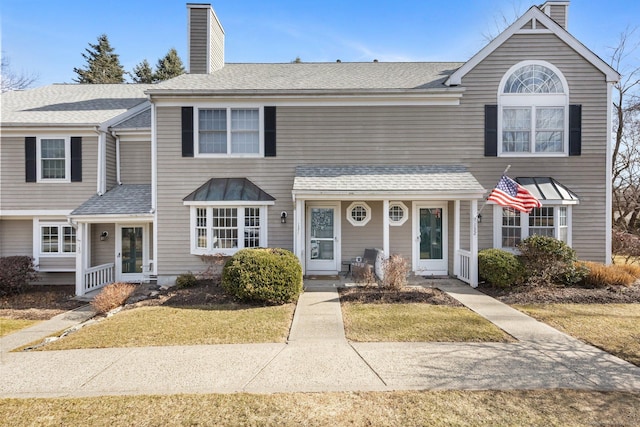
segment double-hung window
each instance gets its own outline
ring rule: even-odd
[[[40,251],[41,255],[53,255],[76,254],[76,230],[72,227],[68,225],[54,224],[48,224],[46,225],[40,225],[40,232],[41,242]]]
[[[197,122],[198,132],[197,154],[207,156],[224,155],[247,156],[257,156],[262,154],[261,133],[261,108],[199,108],[198,113],[198,118]]]
[[[71,173],[70,150],[70,142],[69,138],[50,137],[43,137],[38,139],[37,150],[37,174],[39,182],[69,182]]]
[[[191,206],[191,218],[192,254],[214,254],[218,253],[231,254],[242,248],[267,247],[266,236],[267,206],[228,206]]]
[[[500,155],[566,155],[568,151],[568,90],[562,74],[550,64],[525,61],[512,68],[503,78],[499,95],[500,113],[499,151]]]
[[[527,237],[533,235],[538,235],[552,237],[571,245],[571,236],[569,224],[571,213],[571,205],[559,205],[553,206],[545,205],[539,208],[535,208],[529,213],[522,213],[511,208],[494,205],[494,247],[509,250],[515,250],[518,243]]]

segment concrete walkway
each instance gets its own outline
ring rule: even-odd
[[[533,389],[566,388],[589,390],[640,390],[640,369],[591,346],[582,343],[462,284],[450,280],[437,286],[520,340],[516,343],[351,343],[345,339],[337,290],[332,282],[316,282],[316,286],[308,286],[298,303],[288,343],[126,348],[8,353],[4,337],[0,356],[0,397],[30,397],[95,396],[117,394],[157,394],[249,392],[253,393],[433,389]]]

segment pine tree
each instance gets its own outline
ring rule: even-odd
[[[125,71],[119,60],[119,55],[113,53],[115,49],[110,46],[106,33],[98,36],[98,44],[93,44],[89,43],[90,49],[86,48],[86,53],[81,54],[87,60],[87,69],[78,68],[74,68],[74,72],[78,74],[78,78],[73,81],[80,83],[98,84],[115,83],[123,83]]]
[[[130,74],[134,83],[144,83],[148,84],[150,83],[154,83],[154,74],[152,69],[148,61],[145,58],[142,62],[135,66],[133,70]]]
[[[162,81],[179,76],[185,72],[183,64],[175,48],[171,48],[163,58],[159,59],[156,68],[155,81]]]

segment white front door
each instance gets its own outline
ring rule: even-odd
[[[119,281],[143,281],[143,266],[148,265],[148,252],[149,248],[148,239],[148,228],[147,224],[118,224],[116,228],[116,279]]]
[[[413,222],[414,239],[413,248],[413,261],[414,271],[419,275],[444,275],[448,274],[447,217],[447,202],[433,202],[429,203],[414,203]]]
[[[306,258],[306,274],[336,274],[340,269],[340,212],[339,203],[316,203],[307,205],[306,214],[307,219]]]

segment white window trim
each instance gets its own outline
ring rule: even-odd
[[[513,66],[504,74],[498,87],[497,99],[498,101],[498,121],[497,125],[498,139],[498,149],[497,153],[499,157],[567,157],[569,145],[569,87],[565,77],[559,69],[549,62],[536,60],[527,60],[518,63]],[[503,93],[504,87],[508,79],[517,69],[529,65],[540,65],[548,68],[556,74],[562,83],[564,93],[554,94],[517,94]],[[535,112],[537,108],[544,108],[546,107],[564,107],[564,115],[563,151],[550,153],[546,152],[535,152]],[[530,151],[526,152],[503,152],[503,129],[502,125],[503,111],[503,107],[513,107],[532,108],[531,121],[531,126]]]
[[[503,206],[493,204],[493,247],[518,254],[517,248],[502,247],[502,212]],[[562,203],[556,203],[542,202],[542,207],[567,207],[567,245],[572,248],[572,204]],[[520,216],[521,220],[521,241],[529,236],[529,214],[521,212]],[[559,209],[554,209],[554,238],[560,240]]]
[[[37,137],[36,150],[36,178],[38,183],[67,183],[71,182],[71,150],[70,137],[56,135],[54,136],[41,136]],[[42,162],[41,141],[44,139],[56,139],[65,141],[65,179],[42,178]]]
[[[194,156],[201,158],[227,158],[231,157],[238,158],[249,158],[264,157],[264,107],[259,105],[248,105],[226,104],[224,105],[199,105],[194,108]],[[199,110],[210,110],[212,109],[225,109],[227,112],[227,153],[199,153]],[[259,136],[258,140],[259,148],[259,153],[231,153],[231,110],[236,110],[239,109],[257,109],[259,118],[258,129]]]
[[[274,202],[240,204],[237,202],[232,203],[226,202],[185,202],[184,204],[190,206],[190,240],[191,254],[196,255],[210,255],[214,254],[233,255],[239,250],[244,248],[244,208],[260,208],[260,247],[267,247],[268,243],[267,239],[268,233],[268,205],[272,205]],[[213,248],[210,246],[213,242],[212,217],[212,208],[237,208],[238,240],[238,248]],[[201,248],[197,246],[198,238],[196,229],[198,208],[206,209],[207,227],[206,225],[207,241],[207,248]]]
[[[37,236],[38,243],[38,247],[37,251],[40,257],[75,257],[77,252],[78,247],[77,234],[76,235],[76,250],[72,252],[63,252],[64,248],[64,228],[73,228],[68,222],[45,222],[41,221],[37,224],[38,238]],[[44,227],[58,227],[58,252],[43,252],[42,248],[43,240],[42,231]]]
[[[391,219],[391,216],[388,212],[389,216],[389,225],[392,226],[401,226],[408,221],[409,216],[409,212],[407,206],[402,202],[390,202],[389,205],[389,211],[394,207],[400,207],[403,211],[403,217],[400,221],[395,221]]]
[[[372,210],[368,204],[364,202],[353,202],[347,207],[346,212],[346,218],[349,223],[354,226],[359,227],[364,226],[371,221],[372,214]],[[353,209],[357,207],[363,207],[366,212],[366,216],[363,221],[358,221],[354,220],[351,214]]]

